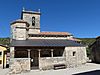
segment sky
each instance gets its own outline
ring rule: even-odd
[[[80,38],[94,38],[98,36],[100,36],[100,0],[0,0],[0,37],[10,37],[10,23],[15,20],[19,19],[21,16],[21,12],[24,6],[25,10],[29,10],[34,11],[40,9],[41,11],[41,21],[40,23],[41,27],[41,31],[52,31],[63,32],[67,32],[72,33],[75,37]]]

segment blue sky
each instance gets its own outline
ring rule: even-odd
[[[14,21],[15,20],[20,18],[21,12],[23,7],[27,10],[34,10],[41,9],[41,14],[42,12],[41,19],[41,31],[53,31],[68,32],[72,33],[75,37],[84,38],[90,38],[100,36],[100,0],[0,0],[0,37],[10,37],[10,22]]]

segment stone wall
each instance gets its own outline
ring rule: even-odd
[[[30,27],[28,33],[29,34],[36,34],[40,33],[40,29],[35,29]]]
[[[52,67],[56,64],[65,64],[67,68],[71,68],[79,66],[81,66],[81,65],[86,63],[87,61],[86,48],[84,47],[66,47],[64,53],[65,54],[61,57],[46,57],[40,58],[39,63],[39,67],[41,70],[52,69],[54,68]]]
[[[53,69],[53,66],[57,64],[65,64],[66,62],[66,58],[62,57],[42,57],[44,58],[40,58],[39,63],[39,67],[42,71],[43,70]]]
[[[13,58],[11,59],[10,60],[10,72],[8,73],[13,74],[18,74],[18,73],[30,71],[30,58]]]
[[[23,12],[22,16],[24,21],[27,21],[30,25],[31,28],[40,28],[40,15],[38,14],[33,14],[35,13],[29,14],[31,13],[25,13]],[[35,25],[33,27],[32,24],[32,17],[35,17]],[[31,33],[31,32],[30,31],[30,33]]]
[[[10,47],[10,58],[14,58],[14,50],[15,48],[14,47]]]
[[[27,36],[27,32],[25,28],[26,28],[26,23],[15,23],[11,25],[11,37],[12,39],[21,40],[26,40]],[[17,27],[24,27],[22,28],[15,28]]]
[[[91,62],[100,63],[100,46],[99,48],[100,44],[100,37],[97,37],[95,42],[90,46],[90,54],[91,52],[90,59],[93,61]]]
[[[28,22],[30,26],[29,25],[29,29],[28,33],[31,34],[36,34],[40,33],[40,15],[38,14],[30,13],[32,14],[28,13],[24,13],[23,11],[23,16],[22,14],[23,20]],[[32,17],[35,17],[35,25],[32,25]]]
[[[86,63],[87,60],[86,49],[85,47],[66,47],[65,49],[66,53],[65,57],[66,55],[66,63],[67,67],[70,67],[68,68],[72,67],[76,67],[81,65],[85,63]]]
[[[96,48],[95,50],[91,52],[92,61],[98,63],[100,63],[100,49]]]

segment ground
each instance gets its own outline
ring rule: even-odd
[[[53,70],[41,71],[37,70],[33,70],[30,72],[18,74],[19,75],[100,75],[100,64],[90,63],[88,63],[84,65],[76,68],[69,68],[65,69]],[[0,75],[8,75],[8,73],[9,69],[0,69]]]

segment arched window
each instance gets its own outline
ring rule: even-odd
[[[32,17],[32,26],[35,26],[35,17]]]

